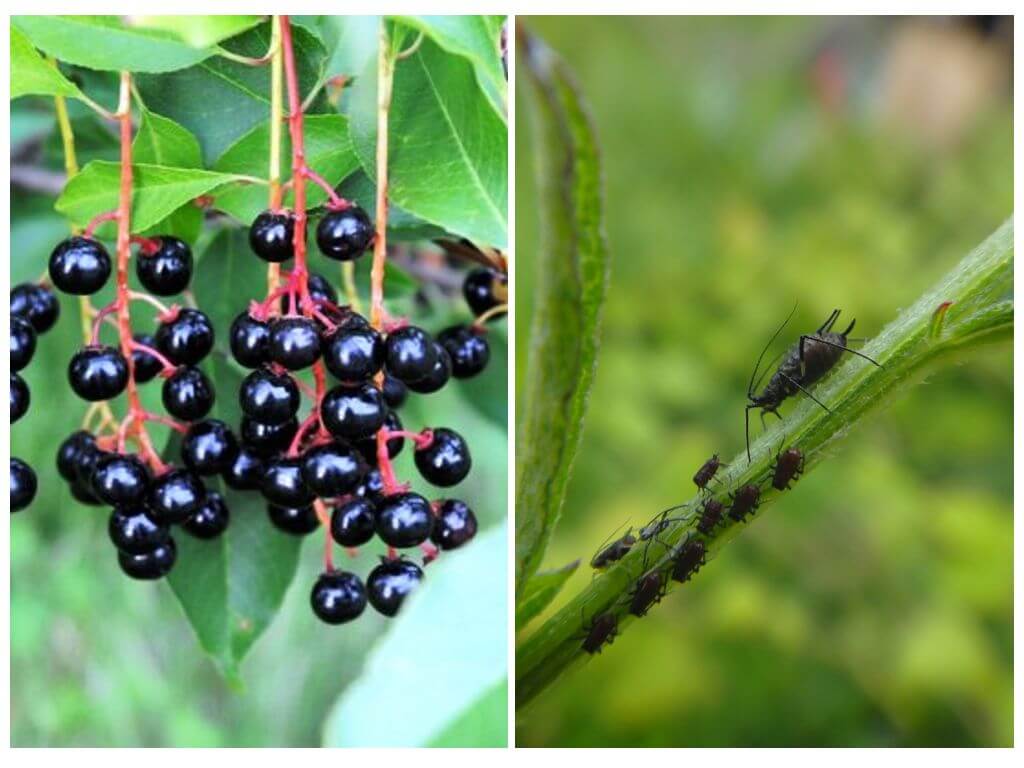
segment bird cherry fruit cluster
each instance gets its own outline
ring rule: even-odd
[[[31,400],[29,387],[20,374],[31,362],[36,349],[37,337],[52,328],[59,316],[60,306],[56,296],[43,284],[21,283],[10,291],[10,421],[12,425],[27,413]],[[12,456],[10,460],[10,500],[12,513],[22,510],[31,504],[37,491],[37,480],[34,470],[27,462]]]

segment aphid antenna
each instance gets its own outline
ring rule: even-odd
[[[754,382],[764,356],[768,350],[784,329],[792,317],[797,307],[795,302],[793,308],[785,320],[774,333],[765,346],[760,354],[749,382],[748,387],[748,398],[753,397]]]
[[[627,520],[621,524],[609,534],[606,538],[599,546],[597,551],[600,552],[613,538],[629,521],[628,517]],[[628,528],[625,535],[628,535],[632,528]]]

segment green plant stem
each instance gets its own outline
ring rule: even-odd
[[[761,513],[780,493],[770,487],[773,460],[781,447],[796,447],[804,454],[806,471],[835,450],[854,425],[935,369],[960,359],[984,345],[1013,339],[1013,224],[1011,218],[860,351],[883,364],[880,368],[850,354],[813,393],[832,410],[828,412],[806,398],[797,401],[790,414],[769,428],[751,447],[752,461],[748,463],[744,452],[719,473],[721,484],[713,495],[728,506],[728,491],[751,482],[761,485]],[[639,575],[656,568],[667,577],[673,567],[673,549],[687,537],[695,535],[699,501],[696,497],[671,516],[682,517],[648,546],[646,542],[634,547],[626,557],[587,587],[538,628],[517,650],[517,707],[523,707],[567,670],[586,660],[580,645],[586,627],[594,616],[609,610],[617,614],[620,634],[634,619],[628,612],[629,594]],[[745,526],[726,517],[724,525],[705,539],[709,560]]]

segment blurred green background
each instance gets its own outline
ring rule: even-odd
[[[816,327],[836,306],[872,336],[1013,212],[1010,23],[940,19],[551,17],[519,20],[563,54],[590,104],[604,158],[607,227],[613,262],[596,380],[561,524],[546,558],[548,567],[590,556],[611,531],[692,496],[692,472],[715,450],[727,460],[743,449],[743,407],[748,376],[762,346],[793,305],[800,303],[789,332]],[[1003,345],[937,374],[851,435],[835,458],[816,467],[700,574],[578,672],[556,682],[517,718],[517,744],[526,746],[1011,745],[1012,741],[1012,351]],[[533,257],[538,243],[528,109],[517,109],[517,356],[521,362],[528,343]],[[584,566],[547,613],[558,608],[592,577]]]

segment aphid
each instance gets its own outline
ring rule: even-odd
[[[788,490],[790,482],[794,481],[803,472],[804,464],[804,457],[801,451],[791,447],[782,452],[777,456],[773,472],[772,487],[778,490]]]
[[[655,537],[669,527],[675,520],[662,517],[653,521],[641,529],[639,536],[640,540],[645,541]]]
[[[636,538],[631,533],[631,527],[624,535],[599,551],[595,554],[590,563],[592,568],[600,570],[625,557],[636,542]]]
[[[683,543],[678,549],[675,556],[675,562],[672,573],[672,580],[684,583],[696,574],[705,561],[706,551],[705,545],[700,539],[692,538]]]
[[[731,495],[732,503],[729,510],[729,516],[734,520],[739,521],[743,521],[747,515],[755,512],[759,504],[761,490],[759,486],[754,484],[747,484]]]
[[[854,354],[880,367],[879,363],[864,354],[847,347],[847,337],[854,327],[855,319],[843,332],[833,332],[832,328],[839,316],[840,310],[833,310],[828,319],[812,334],[803,334],[783,355],[778,367],[760,394],[754,394],[761,381],[757,374],[764,356],[770,346],[786,326],[796,307],[768,342],[759,357],[749,383],[747,392],[748,402],[745,412],[747,455],[750,462],[749,421],[749,410],[760,407],[763,426],[765,413],[771,413],[781,418],[777,410],[784,400],[798,392],[802,392],[827,411],[832,411],[807,390],[837,364],[843,352]]]
[[[582,650],[592,655],[599,652],[606,643],[611,644],[617,632],[617,616],[613,613],[608,612],[595,616],[592,620],[582,644]]]
[[[704,535],[709,535],[721,521],[724,508],[722,503],[713,498],[708,498],[704,504],[702,514],[697,526],[697,530]]]
[[[693,481],[700,490],[704,490],[713,478],[721,466],[726,466],[720,460],[716,452],[700,467],[693,477]]]
[[[652,605],[660,601],[665,593],[665,581],[661,573],[653,569],[638,580],[633,590],[629,609],[630,613],[638,617],[643,617]]]

